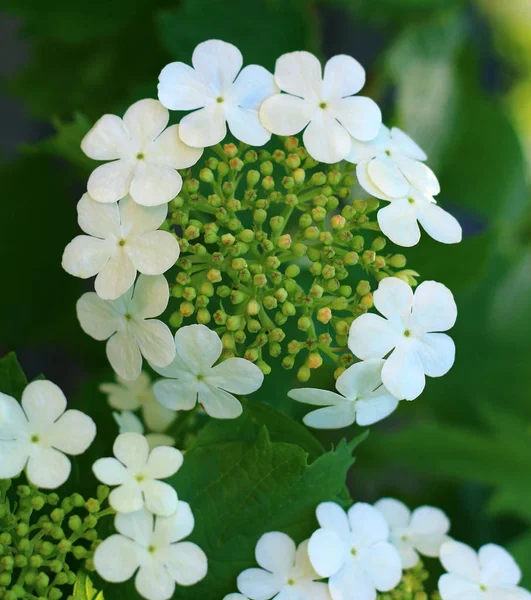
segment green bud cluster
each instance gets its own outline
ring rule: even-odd
[[[107,486],[99,486],[96,498],[85,499],[78,493],[61,498],[55,493],[45,493],[29,485],[13,486],[11,480],[0,480],[0,600],[16,600],[24,598],[58,600],[71,596],[78,569],[93,570],[93,553],[100,542],[96,528],[101,518],[115,512],[110,509],[100,509],[109,493]]]
[[[381,593],[377,595],[377,600],[440,600],[439,592],[429,593],[425,590],[426,582],[430,576],[429,572],[425,568],[421,560],[415,567],[405,571],[398,586],[389,592]]]
[[[213,155],[185,173],[182,191],[170,204],[170,214],[164,227],[177,235],[181,248],[177,274],[171,286],[173,312],[169,324],[175,328],[194,322],[214,328],[222,338],[225,357],[242,356],[257,364],[266,375],[272,370],[268,360],[278,358],[285,369],[297,368],[298,378],[303,382],[326,360],[334,361],[338,376],[353,360],[346,350],[348,331],[353,320],[373,307],[372,292],[383,277],[396,276],[415,286],[418,273],[406,268],[406,257],[388,251],[375,217],[380,202],[373,198],[366,200],[350,198],[355,180],[353,164],[322,165],[311,158],[295,137],[280,138],[280,148],[254,151],[245,145],[226,144],[209,149]],[[299,332],[294,339],[288,338],[287,331],[296,331],[287,321],[294,324]]]

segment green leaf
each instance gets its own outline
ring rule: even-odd
[[[28,382],[24,373],[18,361],[14,352],[12,352],[0,359],[0,392],[19,400],[21,399],[22,393]]]
[[[90,578],[84,571],[78,571],[77,578],[75,584],[74,583],[73,596],[74,600],[105,600],[102,591],[98,592],[94,587]]]

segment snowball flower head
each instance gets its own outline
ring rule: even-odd
[[[183,462],[183,457],[180,451],[175,448],[164,446],[156,447],[150,453],[148,442],[144,436],[138,433],[122,433],[116,439],[113,446],[113,452],[116,458],[111,457],[98,459],[93,466],[94,473],[101,482],[110,486],[118,486],[110,492],[109,503],[117,512],[126,513],[137,511],[144,507],[155,515],[169,516],[175,512],[178,500],[176,491],[168,484],[158,480],[170,477],[178,471]]]
[[[209,40],[199,44],[195,49],[192,56],[193,68],[181,62],[173,62],[164,67],[159,77],[158,96],[163,105],[172,110],[192,110],[196,111],[181,119],[179,132],[182,140],[191,146],[200,147],[212,146],[222,141],[226,135],[228,125],[233,136],[244,143],[256,146],[264,145],[270,138],[270,132],[265,129],[258,117],[258,111],[263,101],[278,91],[272,74],[259,65],[249,65],[242,69],[243,59],[241,52],[234,45],[218,40]]]
[[[308,540],[301,543],[298,548],[288,535],[278,532],[270,532],[263,535],[258,542],[255,549],[256,562],[263,568],[248,568],[239,575],[237,581],[238,589],[251,600],[267,600],[274,598],[281,600],[330,600],[327,584],[315,581],[320,578],[311,565],[308,555]]]
[[[113,412],[113,417],[117,425],[118,425],[119,433],[137,433],[144,435],[145,429],[143,423],[137,415],[130,411],[123,411],[119,412]],[[172,436],[162,433],[146,433],[145,437],[148,443],[149,448],[152,449],[161,446],[174,446],[176,441]]]
[[[115,526],[118,532],[103,541],[98,547],[94,555],[94,562],[96,570],[103,579],[116,583],[127,581],[136,573],[135,588],[140,595],[148,600],[169,600],[174,594],[176,585],[187,586],[193,585],[205,577],[207,570],[207,558],[203,551],[194,543],[183,541],[194,529],[194,519],[188,503],[179,500],[175,514],[168,517],[155,517],[144,509],[133,513],[116,515]]]
[[[394,546],[388,542],[389,528],[383,516],[376,508],[364,503],[356,503],[346,513],[340,506],[332,502],[326,502],[319,505],[316,512],[320,528],[311,537],[308,550],[311,563],[317,572],[323,577],[329,577],[329,589],[333,600],[376,600],[376,591],[390,591],[400,582],[402,572],[400,555]]]
[[[381,124],[381,112],[374,101],[365,97],[353,97],[363,88],[365,81],[365,70],[354,58],[344,55],[333,56],[327,63],[323,74],[319,60],[311,53],[304,51],[286,53],[277,59],[275,70],[275,81],[284,94],[276,94],[265,100],[260,109],[260,120],[267,129],[278,135],[293,135],[304,129],[303,138],[305,147],[314,159],[326,163],[334,163],[345,159],[352,150],[352,137],[365,141],[375,139]]]
[[[160,275],[173,266],[179,257],[180,249],[177,239],[169,232],[157,231],[167,216],[167,204],[154,207],[144,207],[134,203],[130,196],[126,196],[116,204],[102,204],[93,200],[88,194],[84,194],[77,206],[79,226],[89,235],[79,235],[67,246],[63,254],[62,265],[67,272],[78,277],[87,278],[97,275],[95,282],[95,291],[102,299],[116,299],[127,291],[133,284],[138,271],[147,275]]]
[[[419,561],[419,553],[431,557],[438,557],[441,545],[450,539],[447,535],[450,527],[450,523],[446,515],[440,509],[428,506],[419,507],[412,512],[402,503],[392,498],[385,498],[380,500],[373,506],[380,511],[386,520],[390,529],[390,540],[400,552],[403,569],[413,568]]]
[[[157,372],[168,379],[155,382],[154,392],[158,400],[165,406],[173,410],[191,410],[198,401],[207,414],[215,418],[237,418],[242,412],[241,403],[231,394],[249,394],[255,391],[261,386],[264,377],[262,371],[251,362],[241,358],[230,358],[213,367],[222,352],[222,344],[218,335],[206,326],[200,324],[182,327],[175,333],[175,345],[176,353],[173,362],[165,368],[154,367]]]
[[[411,186],[431,196],[436,195],[440,192],[440,186],[434,173],[422,161],[427,160],[427,156],[419,146],[408,136],[398,128],[394,127],[390,130],[382,124],[377,136],[373,140],[366,142],[353,139],[350,153],[346,159],[357,165],[357,175],[360,183],[368,193],[380,198],[382,194],[386,197],[401,198],[407,195]]]
[[[34,486],[50,489],[57,488],[67,480],[71,470],[71,464],[66,455],[80,455],[90,446],[96,434],[96,427],[92,419],[78,410],[66,410],[67,401],[59,387],[50,381],[36,381],[29,384],[23,392],[21,405],[12,397],[0,392],[0,480],[15,477],[25,468],[28,479]]]
[[[373,359],[354,364],[344,371],[337,379],[336,386],[339,394],[325,390],[309,388],[302,388],[291,390],[287,395],[300,402],[325,407],[308,413],[304,418],[304,422],[307,426],[322,429],[332,429],[346,427],[356,422],[360,425],[370,425],[388,416],[398,406],[398,399],[391,395],[382,384],[381,373],[385,361],[380,359]]]
[[[521,578],[521,571],[511,555],[503,548],[494,544],[484,545],[477,554],[472,548],[464,544],[450,540],[441,546],[440,557],[443,566],[448,572],[440,577],[438,586],[442,600],[517,600],[531,600],[531,593],[518,586]]]
[[[103,300],[92,292],[84,294],[78,301],[76,306],[78,319],[83,330],[92,337],[98,340],[107,340],[106,351],[109,362],[117,374],[125,380],[136,380],[141,372],[143,355],[153,366],[167,366],[175,357],[175,349],[171,332],[167,326],[159,320],[151,318],[161,314],[166,308],[169,298],[169,286],[163,275],[155,276],[140,275],[136,284],[117,300],[109,301]]]
[[[166,430],[176,418],[175,412],[163,407],[156,399],[150,377],[146,372],[142,371],[137,379],[132,381],[126,380],[116,375],[116,383],[104,383],[99,386],[100,391],[108,395],[108,400],[111,407],[120,411],[134,411],[141,410],[143,420],[148,429],[154,432],[162,432]]]
[[[82,140],[81,147],[84,153],[92,159],[103,161],[113,161],[97,167],[89,177],[87,188],[90,195],[96,201],[106,203],[116,202],[129,193],[134,201],[145,206],[153,206],[167,203],[178,194],[182,186],[182,178],[176,169],[188,168],[196,163],[202,155],[202,149],[191,148],[182,141],[179,135],[179,125],[173,125],[165,129],[169,119],[168,110],[157,100],[145,99],[137,102],[128,108],[122,119],[115,115],[107,114],[100,118]]]
[[[419,285],[414,295],[410,286],[399,278],[390,277],[382,280],[374,294],[374,305],[383,316],[372,314],[361,315],[352,324],[349,334],[348,347],[360,359],[382,358],[391,352],[382,369],[382,381],[386,388],[396,397],[411,400],[417,398],[425,388],[425,376],[438,377],[446,374],[454,363],[455,355],[455,346],[453,340],[443,332],[454,326],[457,315],[457,309],[452,293],[443,284],[428,280]]]

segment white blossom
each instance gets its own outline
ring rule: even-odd
[[[271,599],[284,600],[331,600],[326,583],[315,581],[321,578],[315,571],[310,562],[308,554],[308,540],[304,541],[297,547],[289,536],[280,532],[270,532],[263,535],[259,540],[255,549],[256,562],[263,568],[252,568],[244,570],[237,578],[238,589],[251,600],[267,600]]]
[[[317,573],[323,577],[328,577],[329,590],[333,600],[375,600],[377,591],[384,592],[393,589],[400,581],[402,572],[400,555],[395,547],[388,542],[389,529],[385,520],[380,512],[368,504],[357,502],[346,512],[338,505],[332,502],[326,502],[319,505],[316,512],[320,528],[311,536],[308,550],[310,560]]]
[[[243,595],[244,594],[236,593],[231,593],[225,596],[224,596],[223,600],[250,600],[248,597]]]
[[[191,410],[198,401],[206,413],[215,418],[225,419],[238,417],[242,412],[241,403],[232,394],[249,394],[255,391],[261,386],[264,377],[262,371],[251,362],[241,358],[229,358],[214,366],[222,352],[222,344],[219,335],[204,325],[199,324],[182,327],[175,333],[175,345],[176,353],[173,362],[165,368],[154,367],[157,373],[169,379],[157,381],[154,386],[154,393],[160,403],[173,410]]]
[[[167,483],[159,480],[169,478],[177,472],[183,463],[183,457],[180,451],[175,448],[164,446],[156,447],[150,451],[146,438],[138,433],[124,433],[117,436],[113,446],[113,453],[116,458],[110,457],[98,459],[93,465],[94,474],[104,484],[117,487],[110,492],[109,503],[119,513],[129,513],[137,511],[144,507],[154,515],[169,516],[174,513],[177,507],[178,498],[175,489]]]
[[[178,241],[171,233],[158,230],[167,216],[167,204],[147,208],[136,203],[128,195],[115,204],[103,204],[95,201],[85,193],[77,205],[79,226],[87,235],[78,235],[66,248],[63,255],[62,266],[68,273],[85,279],[97,275],[95,282],[95,291],[102,299],[115,299],[122,295],[133,285],[137,272],[149,275],[160,275],[173,266],[179,257],[180,250]]]
[[[202,149],[192,148],[183,143],[179,135],[179,125],[174,125],[165,129],[169,119],[168,110],[157,100],[145,99],[137,102],[128,108],[122,119],[115,115],[107,114],[101,117],[83,139],[81,145],[83,152],[92,159],[103,161],[112,161],[98,167],[90,175],[87,186],[90,196],[96,201],[106,203],[116,202],[129,193],[134,201],[145,206],[153,206],[167,203],[178,194],[182,186],[182,176],[176,171],[194,165],[201,157]]]
[[[441,545],[451,539],[447,536],[450,526],[450,521],[443,511],[435,507],[425,506],[420,507],[411,512],[403,503],[391,498],[384,498],[375,503],[375,508],[380,511],[386,520],[390,529],[390,541],[400,552],[403,569],[413,568],[419,562],[419,553],[431,557],[438,557]]]
[[[182,139],[191,146],[202,147],[212,146],[222,141],[227,133],[227,124],[234,138],[251,145],[260,146],[270,140],[270,134],[259,121],[258,111],[263,101],[278,91],[272,74],[259,65],[248,65],[242,69],[243,59],[241,52],[234,45],[218,40],[209,40],[199,44],[195,49],[192,56],[193,68],[181,62],[173,62],[164,67],[159,77],[158,96],[163,105],[172,110],[195,111],[181,118],[179,131]]]
[[[193,585],[203,579],[207,572],[207,558],[203,551],[195,544],[187,541],[181,541],[191,533],[194,527],[194,519],[188,503],[179,500],[175,514],[168,517],[155,517],[144,509],[130,514],[118,514],[115,519],[115,527],[119,533],[112,535],[100,544],[94,553],[94,563],[97,573],[104,579],[110,582],[119,583],[126,581],[135,574],[135,588],[140,595],[148,600],[169,600],[174,594],[176,585],[185,586]]]
[[[398,128],[394,127],[390,130],[382,124],[377,136],[371,141],[360,141],[353,138],[351,151],[347,159],[350,162],[357,164],[357,174],[360,183],[369,194],[379,197],[404,198],[409,192],[410,186],[430,196],[437,195],[440,191],[440,187],[434,172],[421,161],[427,161],[427,156],[419,146],[408,136]]]
[[[358,140],[367,141],[374,139],[378,133],[381,123],[381,112],[374,101],[365,97],[355,96],[365,85],[365,70],[354,58],[344,55],[334,56],[326,63],[323,74],[319,60],[309,52],[298,51],[284,54],[276,61],[275,80],[282,93],[276,94],[265,100],[260,109],[260,120],[265,127],[273,133],[284,136],[297,134],[304,129],[303,138],[304,144],[309,153],[315,160],[327,163],[334,163],[346,158],[352,150],[352,137]]]
[[[71,470],[71,464],[66,455],[80,455],[90,446],[96,434],[96,427],[92,419],[80,411],[73,409],[66,410],[67,402],[65,396],[58,386],[49,381],[40,380],[30,383],[24,390],[20,404],[12,397],[0,392],[0,480],[15,477],[25,468],[28,480],[37,487],[52,489],[59,487],[67,480]]]
[[[399,278],[389,277],[382,280],[374,294],[374,306],[384,317],[374,314],[364,314],[355,319],[350,329],[348,344],[351,351],[362,360],[384,357],[390,353],[382,369],[382,381],[386,388],[396,397],[411,400],[417,398],[422,392],[425,386],[425,376],[438,377],[446,374],[454,363],[455,355],[455,346],[453,340],[443,332],[453,327],[457,316],[457,309],[452,293],[443,284],[428,280],[419,285],[414,295],[409,285]]]
[[[77,316],[83,330],[96,340],[107,340],[106,351],[109,362],[117,374],[125,380],[136,380],[141,372],[143,355],[152,365],[162,367],[170,364],[176,354],[171,332],[165,324],[153,317],[160,315],[166,308],[169,298],[169,286],[163,275],[155,276],[140,275],[135,285],[117,300],[107,301],[100,298],[93,292],[86,293],[77,302]]]
[[[176,441],[173,437],[167,434],[154,432],[145,434],[145,429],[143,424],[139,417],[135,414],[133,412],[124,410],[120,412],[113,412],[113,417],[119,429],[119,433],[138,433],[144,435],[148,443],[149,448],[152,449],[161,446],[174,446]]]
[[[531,600],[531,593],[518,586],[521,579],[521,571],[511,555],[503,548],[494,544],[488,544],[481,547],[478,553],[465,544],[450,540],[441,546],[440,557],[443,566],[448,572],[440,577],[438,586],[442,600]]]
[[[385,361],[380,359],[373,359],[354,364],[344,371],[337,379],[336,386],[339,394],[327,390],[310,388],[300,388],[289,391],[288,396],[300,402],[325,407],[308,413],[304,418],[304,422],[307,426],[322,429],[335,429],[349,426],[356,422],[360,425],[369,425],[381,420],[393,412],[398,404],[398,399],[391,395],[382,384],[381,373]]]
[[[104,383],[99,386],[100,391],[108,395],[108,401],[111,407],[120,411],[136,411],[140,409],[143,421],[148,429],[153,432],[164,432],[174,421],[176,417],[175,412],[166,408],[159,403],[154,395],[152,382],[150,376],[143,370],[137,379],[132,381],[125,380],[116,375],[116,383]]]

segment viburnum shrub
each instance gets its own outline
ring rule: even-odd
[[[292,52],[278,57],[274,74],[257,65],[245,65],[237,47],[215,39],[197,45],[190,64],[169,63],[159,75],[158,99],[139,99],[121,117],[107,113],[96,122],[80,144],[85,155],[102,163],[93,170],[77,209],[81,233],[65,248],[62,265],[74,277],[95,278],[94,289],[77,300],[77,314],[82,330],[102,342],[117,381],[101,383],[119,428],[110,456],[100,456],[91,467],[100,484],[92,498],[47,491],[64,485],[71,471],[70,457],[84,453],[97,435],[93,419],[70,408],[57,385],[42,379],[23,388],[20,404],[13,394],[0,393],[0,599],[91,598],[97,593],[86,573],[107,598],[265,600],[427,600],[502,600],[531,598],[519,584],[520,570],[505,549],[489,543],[476,551],[452,538],[449,518],[438,508],[423,505],[411,511],[400,501],[385,497],[373,505],[351,500],[343,485],[359,437],[326,453],[306,428],[252,396],[261,387],[273,397],[277,372],[294,369],[301,386],[289,391],[290,399],[313,406],[302,421],[311,429],[334,429],[375,424],[422,394],[427,377],[443,377],[454,364],[456,346],[449,335],[458,314],[452,292],[442,283],[423,278],[394,247],[413,247],[424,234],[448,245],[461,241],[459,222],[435,202],[441,188],[423,150],[403,131],[383,125],[379,106],[362,94],[366,72],[352,56],[335,55],[324,66],[309,52]],[[320,388],[315,372],[332,364],[337,392]],[[439,558],[446,573],[432,582],[430,558]],[[168,126],[171,111],[179,111],[179,123]]]

